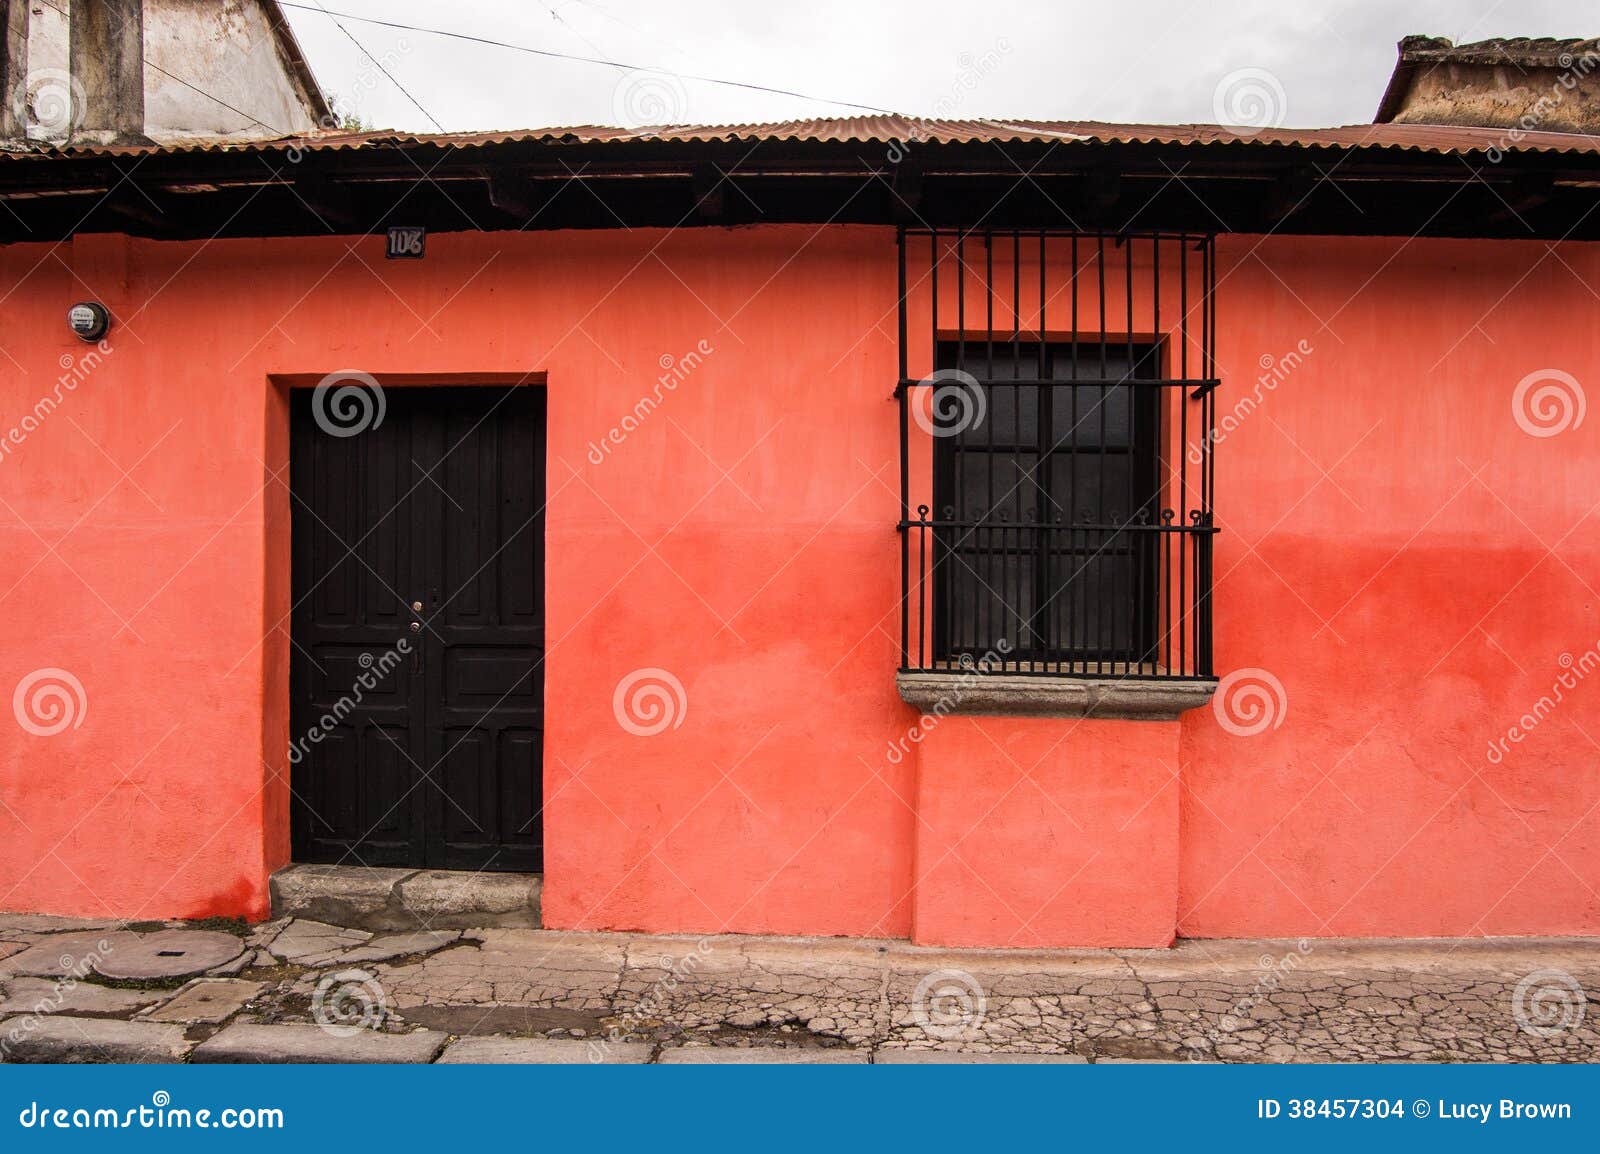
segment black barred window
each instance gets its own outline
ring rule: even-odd
[[[901,378],[904,672],[967,669],[1074,676],[1209,677],[1212,490],[1211,239],[1181,234],[959,233],[909,230],[902,235]]]

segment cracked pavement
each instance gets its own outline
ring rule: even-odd
[[[1170,950],[995,951],[930,949],[897,941],[580,933],[519,929],[374,933],[295,918],[236,928],[241,953],[205,975],[130,985],[63,962],[102,943],[126,952],[159,929],[170,943],[178,922],[134,932],[119,924],[0,915],[0,1040],[48,1019],[183,1023],[182,1039],[163,1033],[165,1047],[201,1047],[222,1028],[316,1024],[344,1033],[437,1037],[430,1055],[466,1037],[581,1042],[589,1060],[605,1060],[612,1046],[655,1059],[680,1048],[733,1047],[758,1052],[835,1050],[881,1061],[897,1051],[1054,1056],[1086,1061],[1449,1061],[1589,1062],[1600,1060],[1600,1018],[1589,1004],[1600,989],[1600,951],[1588,940],[1489,939],[1450,941],[1183,941]]]

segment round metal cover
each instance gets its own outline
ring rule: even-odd
[[[135,935],[134,942],[121,941],[94,962],[95,971],[106,978],[136,980],[175,977],[199,973],[227,962],[238,956],[243,950],[243,940],[231,934],[213,931],[167,930],[149,934]]]

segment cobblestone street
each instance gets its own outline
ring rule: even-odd
[[[1600,1059],[1600,1034],[1587,1002],[1600,987],[1600,950],[1582,940],[1182,942],[1170,951],[944,951],[889,941],[586,934],[521,929],[433,930],[378,934],[301,919],[245,925],[117,924],[0,915],[0,1045],[7,1061],[560,1061],[573,1062],[814,1061],[1465,1061],[1588,1062]]]

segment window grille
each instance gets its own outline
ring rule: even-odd
[[[1083,677],[1210,678],[1215,398],[1213,237],[1204,234],[904,229],[900,235],[899,386],[901,476],[902,672],[959,671]]]

